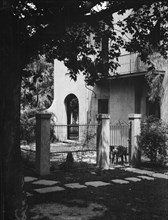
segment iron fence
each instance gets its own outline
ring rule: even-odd
[[[93,124],[89,125],[86,124],[82,125],[76,125],[72,127],[72,125],[60,125],[56,125],[55,129],[55,133],[57,140],[57,142],[53,143],[50,144],[50,161],[51,163],[56,162],[59,164],[65,160],[68,152],[73,152],[73,154],[75,161],[81,161],[89,163],[95,163],[96,159],[96,149],[97,133],[97,129],[98,125],[97,124]],[[129,153],[129,143],[130,137],[129,139],[130,133],[129,124],[123,121],[118,121],[110,125],[110,145],[121,145],[127,147]],[[22,153],[24,158],[25,156],[28,160],[33,161],[35,160],[35,146],[31,149],[27,149],[28,146],[26,145],[24,150],[24,146],[22,146]],[[72,136],[68,136],[68,132],[70,126],[73,128]],[[73,138],[69,139],[67,139],[71,137]]]
[[[56,140],[59,142],[66,142],[73,143],[73,145],[79,145],[79,144],[84,147],[91,148],[96,148],[96,141],[97,125],[95,124],[85,124],[81,125],[77,124],[74,124],[70,125],[56,125],[55,128],[55,132]]]
[[[56,137],[57,141],[63,142],[68,140],[70,141],[74,141],[74,144],[79,144],[79,142],[82,146],[95,148],[96,146],[96,140],[97,128],[98,124],[84,124],[82,125],[76,124],[72,125],[56,125],[55,132]],[[110,145],[121,145],[127,147],[129,146],[129,124],[124,121],[120,120],[112,124],[110,124]]]

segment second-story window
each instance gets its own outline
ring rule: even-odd
[[[99,99],[98,102],[98,114],[108,114],[109,113],[108,108],[108,99]]]

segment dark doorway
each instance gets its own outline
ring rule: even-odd
[[[65,103],[67,115],[67,138],[71,140],[77,140],[79,137],[79,105],[78,98],[73,94],[69,94],[65,99]]]

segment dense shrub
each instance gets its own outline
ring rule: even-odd
[[[21,112],[20,123],[21,131],[21,135],[20,139],[23,140],[27,141],[28,144],[36,141],[35,135],[36,131],[35,132],[36,126],[36,120],[35,116],[39,111],[37,109],[33,109],[27,108],[25,110]],[[54,120],[54,116],[52,114],[51,121],[50,132],[50,136],[51,142],[54,142],[56,138],[55,135],[54,128],[55,124]]]
[[[142,150],[145,155],[149,158],[152,163],[164,162],[167,152],[167,142],[168,128],[166,124],[161,120],[152,116],[149,116],[149,117],[143,120],[141,124],[141,133],[139,137],[138,136],[138,141],[140,149]]]

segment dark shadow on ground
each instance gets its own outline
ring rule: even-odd
[[[35,185],[31,183],[25,183],[25,190],[34,196],[28,196],[28,201],[30,213],[30,219],[47,220],[60,220],[64,219],[71,220],[111,220],[115,219],[124,220],[122,219],[137,220],[157,219],[168,220],[168,179],[158,178],[154,178],[154,180],[143,180],[136,182],[130,182],[127,184],[112,183],[111,180],[118,179],[124,179],[128,177],[138,177],[140,174],[123,170],[122,167],[102,172],[97,172],[96,166],[92,165],[83,168],[70,170],[71,171],[53,170],[49,176],[40,177],[34,172],[33,167],[30,169],[25,166],[25,176],[33,176],[42,179],[61,181],[56,185],[66,189],[63,191],[41,194],[34,191],[34,189],[47,187],[43,185]],[[79,183],[82,185],[90,181],[101,181],[109,183],[111,185],[97,187],[89,186],[82,189],[72,189],[65,187],[65,184],[70,183]],[[168,170],[165,166],[165,170],[162,169],[159,171],[168,172]],[[149,167],[144,169],[150,170],[153,168]]]

